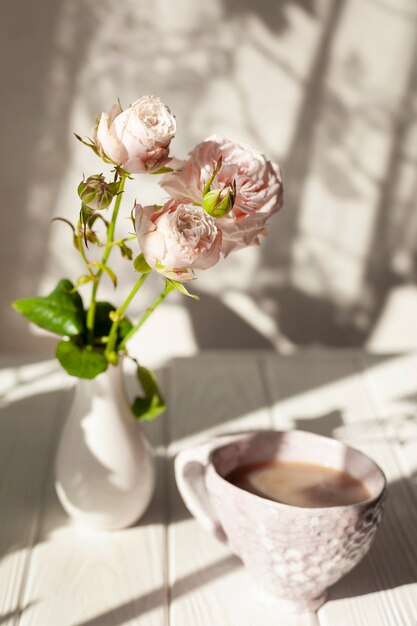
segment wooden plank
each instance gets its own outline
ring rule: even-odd
[[[267,402],[257,360],[246,357],[247,353],[239,357],[232,353],[219,354],[219,352],[205,354],[189,359],[176,359],[172,365],[172,386],[170,394],[170,403],[172,418],[169,423],[169,430],[168,434],[171,454],[184,447],[225,432],[234,432],[254,427],[265,428],[271,425]]]
[[[369,393],[369,386],[361,372],[362,358],[354,353],[342,355],[302,355],[287,359],[269,359],[267,366],[267,379],[272,401],[275,424],[299,427],[339,438],[360,449],[376,460],[384,470],[390,483],[385,515],[375,541],[367,557],[331,590],[330,599],[318,612],[320,624],[330,626],[346,624],[360,626],[375,623],[385,626],[396,624],[407,626],[415,623],[417,608],[417,564],[415,544],[415,529],[417,525],[417,509],[415,501],[409,497],[403,472],[398,462],[391,442],[386,439],[385,429],[381,426],[378,410],[382,410],[382,402],[376,407]],[[393,358],[378,357],[379,372],[392,372]],[[386,395],[393,386],[377,384],[373,383]],[[402,380],[402,364],[395,361],[398,379]]]
[[[0,623],[4,626],[10,626],[17,623],[22,610],[30,610],[30,606],[21,606],[21,592],[27,573],[30,561],[32,546],[35,540],[39,524],[40,514],[40,505],[49,463],[51,449],[56,431],[55,416],[62,397],[62,392],[56,388],[55,366],[49,362],[18,367],[19,360],[7,359],[0,372],[0,577]]]
[[[411,353],[394,357],[387,362],[376,356],[364,356],[363,361],[365,382],[380,423],[393,450],[403,476],[407,478],[407,483],[412,492],[417,496],[417,384],[417,353]]]
[[[219,542],[203,530],[194,519],[190,518],[177,492],[171,470],[169,474],[170,494],[169,559],[169,572],[171,591],[170,622],[171,626],[197,625],[266,626],[277,624],[276,609],[261,604],[246,572],[237,558],[233,556],[227,546]],[[210,435],[244,429],[270,427],[271,423],[264,386],[256,358],[208,355],[198,358],[175,362],[172,371],[170,400],[171,408],[171,419],[169,423],[169,452],[171,456],[190,443],[204,440]],[[315,626],[317,622],[313,613],[297,616],[279,616],[280,626]]]
[[[98,626],[134,625],[159,626],[165,623],[167,610],[167,587],[165,579],[165,524],[166,520],[163,472],[159,472],[155,496],[145,517],[135,526],[126,530],[109,533],[90,531],[78,527],[67,517],[57,501],[53,485],[53,472],[49,471],[48,475],[38,536],[33,552],[22,602],[31,608],[23,614],[19,624],[26,626]],[[147,433],[162,459],[164,455],[163,438],[163,424],[161,420],[154,423]]]
[[[363,377],[382,430],[389,445],[391,454],[380,461],[390,479],[386,520],[379,540],[384,549],[384,561],[381,565],[380,577],[384,579],[386,597],[389,607],[387,613],[392,621],[406,626],[415,624],[417,611],[417,550],[416,546],[417,510],[417,415],[416,410],[417,388],[417,355],[412,353],[397,356],[385,361],[375,356],[365,356],[363,360],[364,368]]]
[[[0,555],[0,619],[4,625],[114,626],[118,624],[189,624],[271,625],[312,626],[318,623],[315,615],[278,616],[273,608],[260,605],[245,571],[229,550],[202,530],[187,514],[175,489],[171,467],[165,468],[165,441],[170,441],[169,455],[211,434],[254,427],[270,427],[271,417],[267,404],[272,403],[272,420],[276,427],[286,428],[296,426],[341,438],[369,454],[383,467],[390,481],[388,503],[383,523],[371,551],[359,566],[331,590],[330,600],[318,613],[322,626],[414,625],[417,606],[415,529],[417,525],[415,407],[417,355],[366,358],[349,351],[342,353],[303,354],[288,358],[209,355],[174,363],[169,394],[171,416],[152,425],[150,432],[159,454],[159,482],[156,496],[142,525],[117,534],[82,533],[69,522],[56,500],[52,485],[51,449],[56,445],[57,429],[63,417],[62,376],[51,361],[17,368],[12,364],[0,373],[0,469],[3,479],[0,483]],[[171,587],[171,606],[168,613],[167,571]],[[169,489],[168,512],[163,509],[167,502],[165,480]],[[165,533],[165,521],[168,513],[172,524]],[[164,549],[168,543],[168,564]]]

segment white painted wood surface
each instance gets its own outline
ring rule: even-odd
[[[213,353],[175,361],[161,376],[171,412],[146,429],[158,453],[158,483],[154,499],[144,519],[132,529],[108,534],[84,531],[74,526],[62,511],[53,491],[53,464],[55,447],[71,395],[70,384],[54,362],[3,358],[0,363],[0,626],[274,626],[416,626],[417,614],[417,355],[372,356],[353,351],[320,351],[281,357],[268,353]],[[205,533],[188,514],[179,497],[173,480],[172,459],[179,449],[217,433],[271,425],[277,428],[297,427],[340,438],[368,453],[383,467],[390,483],[385,515],[373,547],[363,562],[332,589],[329,601],[315,614],[285,616],[258,602],[246,572],[227,547]]]

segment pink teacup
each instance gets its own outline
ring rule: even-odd
[[[325,601],[328,587],[335,583],[358,563],[368,551],[381,517],[386,483],[384,474],[377,464],[361,452],[333,439],[302,431],[267,431],[263,430],[219,437],[183,451],[176,457],[175,470],[178,487],[188,509],[203,526],[221,540],[228,542],[232,551],[241,559],[260,588],[273,594],[284,611],[316,610]],[[323,465],[347,472],[365,485],[371,495],[368,499],[355,504],[322,508],[305,508],[272,501],[239,488],[223,478],[239,466],[276,459]]]

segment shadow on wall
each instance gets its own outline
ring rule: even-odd
[[[14,623],[21,618],[24,613],[29,610],[36,605],[36,602],[29,602],[28,604],[21,608],[6,612],[7,613],[0,614],[0,625]]]
[[[280,215],[271,222],[268,238],[261,243],[259,272],[267,275],[267,280],[247,292],[262,312],[262,300],[275,303],[274,321],[280,333],[296,345],[364,346],[382,315],[389,296],[398,286],[417,282],[417,214],[415,210],[415,192],[417,188],[417,175],[414,167],[404,195],[399,189],[405,168],[410,167],[410,151],[408,143],[414,118],[412,113],[417,94],[417,46],[401,102],[395,109],[385,93],[350,109],[334,88],[330,69],[334,66],[332,53],[349,1],[332,2],[322,27],[320,40],[305,84],[292,142],[283,163],[285,188],[285,205]],[[335,273],[331,265],[346,254],[339,234],[345,222],[337,215],[333,240],[323,241],[320,228],[312,233],[313,245],[310,250],[304,237],[302,212],[309,176],[313,171],[335,199],[335,207],[342,213],[349,210],[356,199],[360,201],[362,191],[355,182],[358,175],[377,188],[376,215],[368,245],[363,254],[349,260],[350,265],[361,264],[363,278],[354,299],[341,299],[328,276]],[[362,126],[389,134],[390,147],[384,173],[375,179],[371,163],[368,171],[350,144],[348,135]],[[216,322],[194,313],[192,307],[188,307],[194,327],[198,345],[203,348],[211,346],[214,335],[209,332],[217,323],[226,346],[240,347],[235,325],[237,314],[230,315],[224,304],[216,303]],[[252,14],[278,34],[286,27],[285,10],[292,3],[282,3],[279,9],[263,2],[256,6],[247,2],[239,5],[240,17]],[[343,68],[346,82],[360,92],[364,69],[360,58],[353,56],[347,58]],[[241,347],[265,347],[265,335],[252,332],[249,342],[243,340]],[[238,15],[238,7],[234,0],[224,0],[226,13]],[[339,143],[344,146],[344,160],[340,164],[332,156]],[[299,7],[317,19],[314,3],[300,3]],[[323,207],[320,220],[333,219],[329,207]],[[301,266],[294,253],[294,244],[307,261]],[[317,243],[328,251],[317,256],[315,248]],[[346,280],[342,268],[339,272],[339,284]],[[253,132],[253,125],[248,114],[247,127]],[[309,288],[310,275],[316,284]],[[302,277],[303,289],[295,274]],[[396,18],[410,17],[395,13]],[[278,160],[280,155],[271,155]]]
[[[39,281],[45,268],[46,250],[53,208],[68,161],[68,143],[72,139],[68,129],[77,76],[83,64],[88,44],[94,34],[94,20],[85,9],[83,1],[70,5],[64,0],[46,0],[26,6],[24,11],[18,11],[14,2],[6,0],[2,5],[2,25],[5,30],[0,40],[0,55],[5,59],[13,59],[13,64],[4,63],[1,79],[2,89],[0,104],[2,127],[2,163],[0,178],[2,192],[7,200],[7,211],[0,211],[1,232],[9,235],[2,240],[1,257],[4,279],[2,285],[1,318],[12,331],[2,334],[2,349],[6,351],[36,349],[52,352],[52,340],[34,337],[27,323],[10,308],[11,299],[36,293]]]
[[[223,4],[226,17],[233,19],[245,19],[247,15],[251,15],[255,14],[266,28],[270,29],[273,33],[280,34],[287,29],[290,25],[287,12],[289,7],[294,6],[305,12],[312,17],[316,16],[316,0],[281,0],[280,2],[272,3],[268,0],[259,0],[255,3],[251,0],[223,0]]]
[[[391,290],[405,281],[416,283],[416,259],[417,221],[414,202],[417,180],[414,161],[411,191],[400,197],[399,189],[404,167],[412,167],[408,145],[417,88],[416,60],[400,107],[390,109],[381,97],[372,107],[349,108],[333,86],[334,50],[346,12],[352,4],[347,0],[319,3],[312,0],[288,0],[276,3],[265,0],[217,0],[207,17],[199,4],[189,14],[191,26],[175,24],[165,32],[159,23],[161,8],[165,22],[164,0],[156,7],[128,4],[121,11],[104,17],[92,3],[43,0],[19,16],[11,0],[6,0],[3,9],[9,36],[0,39],[0,50],[5,58],[12,56],[18,72],[9,71],[2,79],[1,120],[8,120],[2,133],[3,167],[0,181],[9,209],[0,213],[2,232],[11,232],[2,247],[2,266],[8,270],[2,293],[2,316],[9,330],[2,335],[2,349],[27,350],[27,346],[52,352],[52,342],[34,338],[27,324],[9,308],[10,299],[37,292],[40,277],[46,272],[45,233],[69,162],[70,121],[77,89],[93,118],[99,93],[120,91],[124,101],[137,91],[137,83],[146,91],[160,93],[178,112],[178,122],[183,128],[187,150],[200,137],[192,112],[208,101],[216,81],[227,83],[243,121],[236,121],[258,147],[264,145],[239,74],[241,36],[270,71],[290,75],[301,95],[292,137],[285,155],[271,153],[272,158],[283,163],[285,178],[285,207],[271,224],[270,234],[259,250],[259,276],[268,278],[244,290],[263,314],[269,315],[281,335],[297,345],[364,346],[380,316]],[[309,233],[314,244],[325,247],[320,258],[307,246],[303,224],[308,180],[313,172],[326,189],[330,190],[341,213],[361,195],[350,172],[358,173],[378,189],[377,215],[368,245],[359,261],[364,266],[362,286],[351,303],[335,298],[331,286],[326,285],[327,266],[333,264],[333,251],[343,256],[339,240],[323,242],[321,231]],[[268,337],[212,296],[205,294],[201,309],[184,301],[193,323],[197,344],[202,348],[274,348]],[[385,172],[375,181],[354,152],[347,151],[348,168],[332,159],[333,147],[344,144],[358,118],[376,129],[381,122],[392,141]],[[293,12],[316,25],[319,37],[305,80],[280,57],[272,44],[293,28]],[[361,60],[351,57],[344,68],[346,82],[360,90]],[[254,38],[248,25],[253,17],[271,40],[265,43],[261,37]],[[198,51],[206,60],[206,65],[191,64],[189,51]],[[218,121],[214,112],[202,117],[209,133]],[[308,289],[313,263],[320,290]],[[137,61],[131,61],[130,43],[141,46]],[[230,35],[226,43],[216,35],[220,27]],[[306,256],[305,266],[300,265],[294,249]],[[274,312],[264,309],[264,301],[274,302]],[[86,62],[91,48],[98,63]],[[394,13],[392,19],[413,18]],[[233,109],[234,102],[225,102],[225,109]],[[337,280],[342,283],[345,277],[341,269]],[[25,137],[24,147],[16,138]],[[339,221],[333,228],[340,231]]]
[[[193,286],[192,293],[200,297],[200,303],[185,297],[184,303],[190,318],[193,328],[195,340],[200,349],[205,350],[263,349],[273,349],[271,342],[240,316],[222,303],[218,298],[200,291]]]

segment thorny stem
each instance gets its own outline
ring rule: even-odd
[[[115,227],[118,214],[120,207],[125,180],[125,176],[121,176],[118,193],[116,197],[112,218],[107,231],[107,243],[103,252],[101,261],[101,265],[105,265],[112,249]],[[96,309],[96,296],[103,270],[99,269],[95,275],[95,280],[93,284],[90,305],[87,314],[87,326],[89,343],[92,343],[94,332],[94,328]]]

